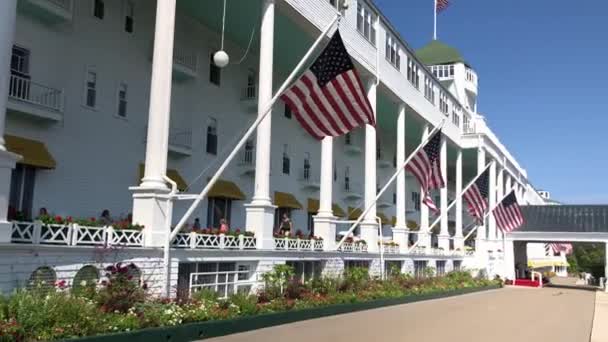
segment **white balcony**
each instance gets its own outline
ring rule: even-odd
[[[300,172],[299,182],[300,182],[302,188],[304,189],[315,190],[319,190],[320,188],[320,178],[315,174],[313,172],[312,168],[303,168]]]
[[[168,150],[178,155],[187,156],[192,155],[192,129],[190,128],[181,129],[175,128],[171,128],[169,135],[169,143]]]
[[[68,22],[72,20],[72,12],[73,4],[72,0],[18,0],[18,8],[20,12],[33,16],[46,23],[52,24],[64,22]]]
[[[354,155],[358,155],[362,153],[363,151],[362,147],[358,144],[358,140],[357,137],[352,134],[347,134],[346,136],[345,134],[344,148],[344,152],[347,154]]]
[[[178,44],[174,44],[173,57],[173,78],[176,80],[181,81],[189,79],[196,78],[198,74],[198,56],[196,52],[190,49],[185,47]]]
[[[381,151],[377,151],[377,159],[376,157],[377,162],[376,163],[378,168],[383,168],[381,169],[393,167],[391,166],[393,165],[392,161],[386,159],[386,157]]]
[[[255,85],[250,85],[242,89],[241,94],[241,101],[247,113],[256,113],[258,104],[258,96],[257,89]]]
[[[380,208],[389,208],[393,206],[392,195],[393,194],[387,191],[378,199],[377,203],[377,207]]]
[[[359,183],[353,182],[351,181],[347,183],[344,183],[343,189],[344,193],[344,199],[347,200],[359,200],[363,198],[363,192],[361,184]]]
[[[34,82],[29,78],[15,75],[11,75],[10,78],[7,111],[25,114],[40,119],[55,121],[62,121],[63,115],[64,91]]]
[[[240,152],[238,164],[242,175],[253,175],[255,172],[255,157],[256,155],[254,146],[249,148],[246,148]]]

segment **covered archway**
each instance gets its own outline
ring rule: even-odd
[[[601,243],[608,249],[608,205],[561,205],[557,206],[522,206],[521,208],[525,221],[524,225],[516,230],[506,235],[505,248],[505,279],[516,279],[516,265],[522,261],[522,244],[529,242],[554,243],[585,242]],[[606,260],[604,266],[608,265]]]

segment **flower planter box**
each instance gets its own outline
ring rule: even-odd
[[[280,325],[305,320],[395,305],[448,297],[500,288],[500,286],[486,286],[488,287],[467,288],[394,298],[389,298],[362,302],[330,305],[323,307],[288,311],[236,318],[236,319],[199,322],[170,327],[151,328],[130,332],[93,336],[70,340],[70,341],[93,342],[164,342],[168,341],[175,342],[199,340]]]

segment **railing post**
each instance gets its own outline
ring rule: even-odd
[[[70,245],[74,246],[77,245],[78,241],[78,238],[80,227],[78,224],[69,224],[70,227],[72,232],[71,236],[71,240]]]
[[[289,250],[289,239],[290,238],[286,237],[284,239],[284,248],[285,250]]]
[[[111,226],[105,226],[104,228],[106,232],[106,244],[109,246],[114,245],[115,233],[114,228]]]
[[[197,244],[197,233],[195,232],[190,232],[190,247],[191,249],[195,249]]]
[[[238,239],[239,243],[238,243],[240,251],[241,250],[245,249],[244,248],[244,236],[245,235],[241,234],[239,236],[238,234]]]
[[[32,239],[32,243],[35,244],[39,244],[40,242],[41,232],[42,222],[37,220],[37,221],[34,222],[33,234]]]
[[[225,249],[225,233],[224,235],[223,233],[219,235],[219,248],[221,249]]]
[[[310,240],[311,245],[310,248],[311,251],[315,251],[315,248],[316,240],[312,238]]]

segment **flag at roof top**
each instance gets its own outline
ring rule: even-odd
[[[510,194],[503,198],[503,200],[493,210],[493,214],[496,220],[496,225],[503,233],[510,232],[519,227],[523,225],[524,219],[516,198],[514,190]]]
[[[436,4],[436,9],[437,13],[439,13],[445,10],[450,4],[449,0],[435,0]]]
[[[442,135],[441,130],[438,130],[423,148],[419,150],[405,168],[415,176],[424,192],[423,203],[427,205],[433,211],[438,212],[438,209],[430,195],[430,190],[443,188],[445,186],[441,171],[440,160],[439,156],[440,152],[441,139]]]
[[[488,208],[489,184],[489,169],[486,169],[475,181],[463,195],[467,203],[467,210],[471,216],[475,218],[477,222],[481,224],[483,222],[484,216]]]
[[[450,0],[435,0],[435,4],[437,12],[438,13],[440,13],[450,6]]]
[[[374,113],[353,63],[348,54],[338,30],[336,32],[326,47],[307,71],[290,87],[280,96],[293,113],[298,121],[307,132],[319,141],[326,136],[340,136],[366,124],[375,126],[375,118]]]

